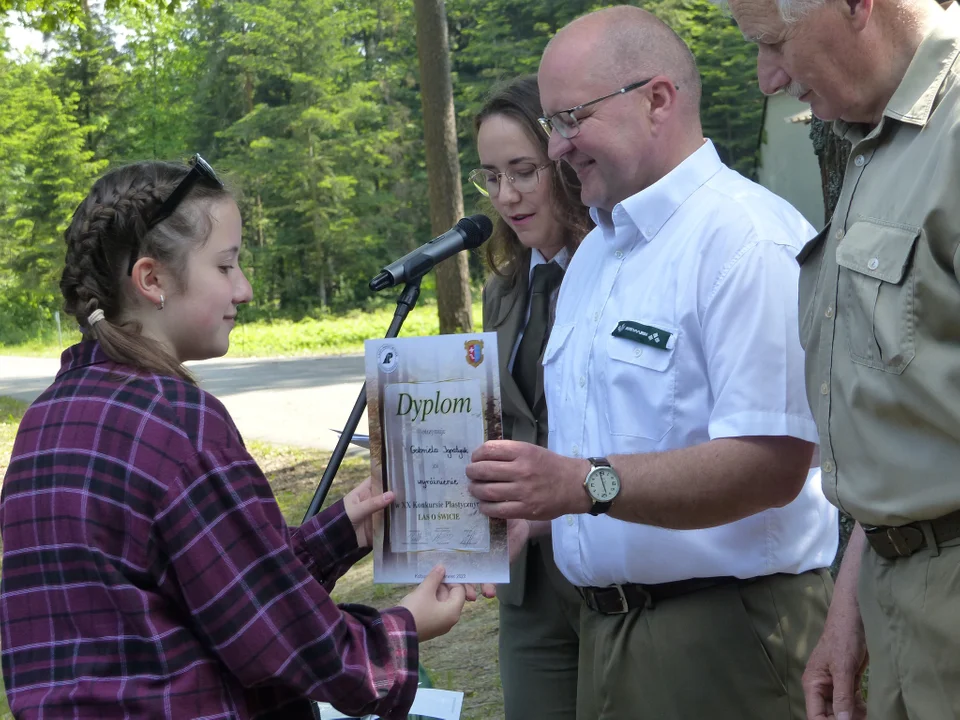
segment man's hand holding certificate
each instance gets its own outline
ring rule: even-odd
[[[502,438],[496,336],[492,332],[445,336],[372,340],[366,342],[366,367],[372,477],[377,492],[391,492],[395,497],[374,525],[374,582],[395,583],[421,582],[437,563],[446,569],[445,582],[469,583],[508,582],[509,576],[506,523],[502,520],[486,518],[480,511],[479,502],[469,494],[465,471],[473,452],[487,440]]]

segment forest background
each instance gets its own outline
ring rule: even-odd
[[[94,179],[112,166],[143,159],[185,160],[198,151],[239,191],[245,239],[242,261],[254,288],[254,301],[242,311],[242,321],[259,325],[321,320],[317,349],[323,349],[323,320],[351,311],[368,311],[392,302],[393,296],[373,297],[366,284],[381,266],[431,238],[414,4],[407,0],[195,0],[163,11],[164,2],[108,2],[106,8],[83,1],[66,5],[72,15],[11,13],[0,33],[0,348],[56,341],[55,314],[60,307],[58,283],[64,257],[63,230]],[[496,82],[536,70],[544,44],[562,25],[602,4],[580,0],[447,0],[446,10],[465,213],[491,210],[465,180],[477,161],[471,118]],[[652,0],[640,4],[668,21],[692,47],[703,76],[703,125],[725,162],[755,178],[764,104],[755,82],[755,49],[744,41],[732,20],[708,0]],[[42,50],[13,51],[10,25],[32,24],[47,31]],[[469,282],[475,291],[487,273],[476,250],[470,256]]]

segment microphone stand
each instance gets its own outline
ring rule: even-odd
[[[366,387],[364,383],[342,433],[322,476],[320,483],[302,521],[305,522],[318,513],[324,502],[335,476],[341,465],[346,453],[347,447],[351,441],[367,404]],[[407,281],[397,301],[397,306],[393,319],[385,336],[386,339],[397,337],[408,314],[415,306],[419,297],[422,275]]]
[[[307,521],[319,512],[345,456],[349,444],[367,406],[366,385],[365,381],[323,474],[319,485],[304,515],[303,522]],[[406,317],[416,304],[420,293],[422,275],[407,281],[397,301],[397,306],[391,323],[384,337],[388,339],[397,337]],[[310,706],[314,720],[322,720],[317,703],[311,701]]]

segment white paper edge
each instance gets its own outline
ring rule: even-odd
[[[461,716],[464,692],[443,690],[428,688],[418,688],[414,701],[409,714],[414,715],[419,715],[437,720],[458,720]],[[353,716],[344,715],[326,703],[318,703],[321,715],[321,720],[352,720]],[[366,716],[371,720],[375,720],[377,716]]]

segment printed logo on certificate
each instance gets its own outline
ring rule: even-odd
[[[470,334],[366,341],[367,394],[370,432],[371,470],[376,487],[395,492],[395,501],[375,523],[374,554],[374,582],[399,583],[420,582],[435,564],[443,564],[450,582],[508,582],[509,574],[505,520],[491,520],[479,512],[479,504],[469,493],[465,470],[472,454],[485,440],[502,438],[497,345],[495,333]]]

